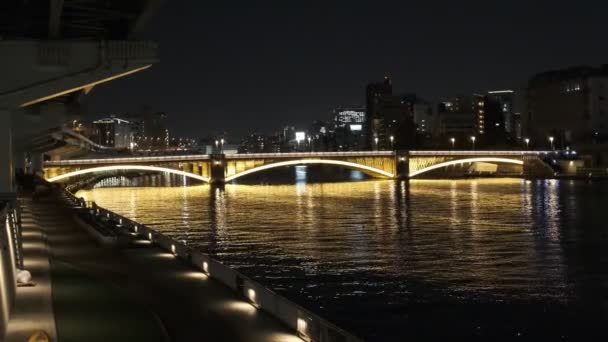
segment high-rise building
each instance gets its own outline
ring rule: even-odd
[[[459,141],[470,139],[474,135],[477,141],[492,145],[505,143],[505,134],[503,114],[501,104],[494,96],[475,94],[471,96],[459,96],[449,101],[440,102],[438,109],[440,135],[444,137],[449,137],[460,138]]]
[[[517,136],[516,131],[516,125],[514,115],[514,90],[497,90],[495,91],[489,91],[488,94],[489,97],[499,102],[504,120],[504,129],[510,136],[515,137]]]
[[[131,123],[135,138],[136,148],[144,150],[157,150],[169,148],[171,144],[168,130],[166,126],[167,118],[167,114],[164,112],[153,112],[147,107],[139,114],[133,114],[127,118]]]
[[[420,101],[413,105],[413,119],[416,126],[417,133],[427,136],[432,136],[436,135],[435,126],[435,119],[431,105],[427,102]]]
[[[364,138],[365,144],[367,148],[376,149],[402,148],[411,147],[415,134],[414,125],[412,115],[412,105],[408,100],[410,96],[406,94],[405,99],[401,96],[393,95],[392,90],[392,84],[390,78],[386,77],[383,82],[372,83],[367,86],[366,93],[366,127]]]
[[[548,138],[553,136],[555,147],[564,148],[572,144],[602,142],[608,138],[608,64],[597,68],[585,66],[541,73],[534,76],[528,81],[527,100],[527,111],[522,119],[524,126],[525,135],[531,139],[536,146],[541,145],[548,146]]]
[[[366,113],[365,108],[351,108],[341,107],[333,111],[333,120],[334,124],[333,131],[333,136],[335,140],[335,146],[337,150],[360,150],[365,148],[365,143],[364,139],[367,128]],[[328,141],[329,137],[329,132],[325,135],[324,148],[328,149],[332,144]]]
[[[366,122],[366,115],[365,108],[339,108],[334,111],[334,122],[336,128],[343,128],[354,125],[356,125],[350,129],[358,130],[362,130]]]
[[[134,137],[131,125],[131,122],[112,116],[110,117],[93,121],[93,126],[95,130],[95,139],[98,144],[119,149],[126,149],[133,148]]]
[[[370,149],[377,147],[374,141],[378,136],[378,127],[381,126],[383,118],[380,112],[382,106],[385,98],[392,96],[392,83],[389,77],[385,76],[383,81],[368,84],[366,88],[366,123],[364,126],[364,134],[363,138],[365,143],[365,148]]]
[[[469,97],[459,96],[447,101],[439,102],[437,111],[440,123],[439,124],[440,128],[439,131],[441,136],[447,137],[466,138],[477,134],[479,126],[477,113],[474,111],[473,100]]]

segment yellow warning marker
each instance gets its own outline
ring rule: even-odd
[[[39,331],[34,331],[30,337],[29,336],[28,342],[51,342],[50,338],[47,333],[41,330],[37,330]]]

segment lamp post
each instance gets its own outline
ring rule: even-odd
[[[549,139],[551,146],[551,150],[554,150],[554,137],[552,136],[550,136]]]
[[[377,151],[378,149],[378,137],[375,137],[374,139],[375,143],[375,147]]]
[[[472,145],[472,150],[475,150],[475,145],[476,137],[474,136],[471,137]]]
[[[312,152],[311,138],[309,135],[307,138],[310,152]]]
[[[450,137],[451,147],[452,145],[452,150],[456,149],[455,148],[455,139],[453,136],[451,139]]]
[[[389,139],[390,139],[391,145],[391,149],[394,149],[394,137],[392,134]]]
[[[220,145],[221,149],[220,147],[220,152],[223,153],[223,149],[225,140],[222,138],[220,140]]]
[[[526,144],[526,149],[529,150],[529,144],[530,140],[529,138],[525,138],[524,140]]]
[[[219,142],[220,141],[216,140],[215,141],[216,152],[215,152],[216,154],[219,147]]]

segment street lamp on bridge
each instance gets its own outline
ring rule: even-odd
[[[549,139],[551,146],[551,150],[554,150],[554,137],[552,136],[550,136]]]
[[[391,147],[393,150],[394,146],[394,136],[392,135],[390,137]]]
[[[455,148],[455,139],[453,136],[451,139],[450,137],[451,147],[452,145],[452,150],[456,149]]]
[[[529,146],[530,140],[529,138],[525,138],[524,140],[526,144],[526,149],[529,150]]]
[[[475,150],[475,144],[476,138],[475,136],[471,136],[472,145],[472,149]]]
[[[375,137],[374,139],[375,143],[375,147],[377,151],[378,149],[378,137]]]

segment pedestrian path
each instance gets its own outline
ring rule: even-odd
[[[6,337],[7,342],[18,342],[27,341],[34,331],[40,330],[44,331],[52,341],[56,341],[56,331],[52,306],[49,252],[46,235],[38,223],[37,216],[32,211],[31,198],[19,198],[23,208],[21,213],[24,268],[31,272],[32,278],[36,285],[27,287],[18,287],[11,319],[8,325]]]
[[[166,252],[144,241],[119,249],[102,248],[80,227],[72,219],[72,213],[58,198],[50,197],[24,203],[25,209],[40,223],[41,233],[48,241],[50,260],[45,269],[52,279],[52,311],[57,331],[49,325],[48,329],[57,336],[57,341],[208,341],[302,341],[277,320],[247,303],[229,288],[198,271]],[[35,277],[36,283],[44,279]],[[51,293],[50,288],[45,294]]]

